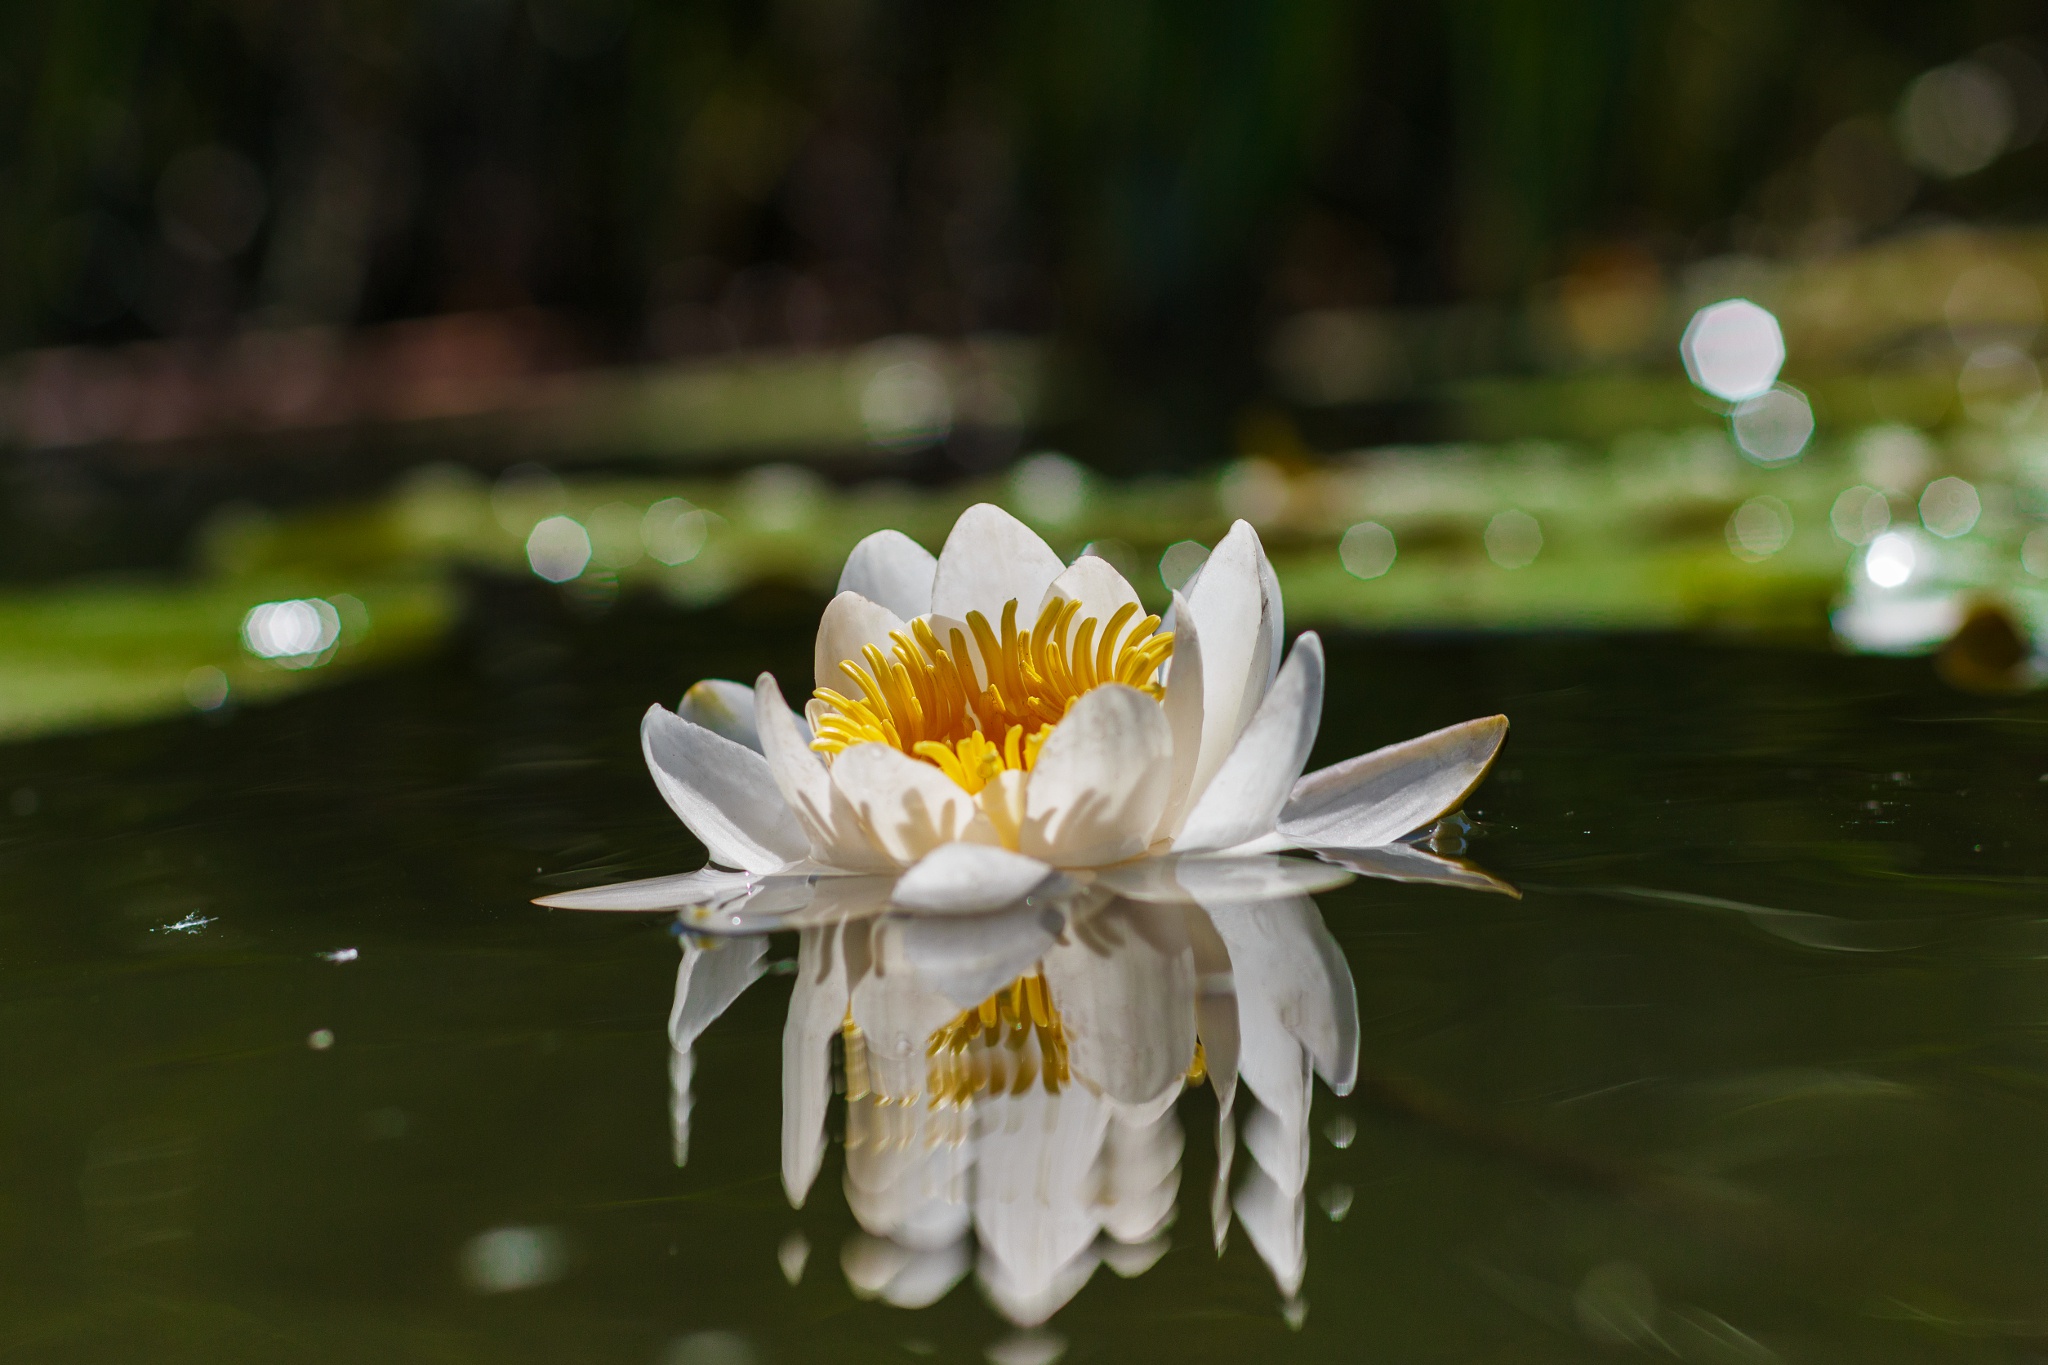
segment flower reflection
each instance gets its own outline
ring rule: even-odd
[[[823,1167],[837,1053],[845,1101],[843,1195],[862,1230],[842,1248],[841,1267],[855,1293],[907,1308],[934,1304],[971,1273],[989,1302],[1019,1327],[1042,1324],[1075,1296],[1103,1264],[1125,1278],[1146,1272],[1166,1251],[1178,1211],[1183,1141],[1177,1102],[1187,1089],[1207,1084],[1216,1096],[1218,1167],[1208,1206],[1218,1252],[1234,1216],[1291,1305],[1302,1286],[1313,1076],[1341,1096],[1357,1073],[1358,1009],[1348,966],[1310,898],[1210,895],[1180,904],[1098,894],[971,919],[861,914],[846,901],[802,928],[782,1050],[782,1178],[792,1206],[809,1199]],[[694,1046],[703,1032],[764,970],[765,938],[686,935],[670,1027],[677,1163],[686,1160]]]

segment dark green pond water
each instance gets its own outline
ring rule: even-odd
[[[1522,890],[1522,899],[1369,881],[1318,898],[1355,983],[1362,1042],[1356,1091],[1315,1096],[1304,1198],[1306,1277],[1290,1299],[1238,1220],[1219,1258],[1210,1239],[1216,1100],[1195,1086],[1177,1101],[1176,1218],[1140,1255],[1112,1255],[1044,1326],[1026,1332],[993,1308],[971,1270],[932,1306],[909,1310],[854,1292],[845,1269],[873,1255],[843,1193],[845,1102],[833,1101],[823,1172],[801,1210],[781,1190],[782,1038],[796,938],[770,939],[765,973],[694,1045],[687,1164],[679,1168],[669,1023],[680,942],[661,917],[576,915],[527,904],[550,890],[696,867],[703,855],[657,799],[636,750],[637,715],[700,676],[807,672],[813,603],[760,600],[693,617],[629,603],[599,620],[565,616],[549,597],[504,590],[437,659],[265,709],[0,750],[0,1361],[558,1361],[704,1365],[801,1361],[1551,1360],[1638,1354],[1692,1361],[2037,1359],[2048,1331],[2048,703],[1964,698],[1920,664],[1659,639],[1335,640],[1318,763],[1466,717],[1505,710],[1515,726],[1499,768],[1473,801],[1469,855]],[[1233,1184],[1259,1177],[1240,1149]]]

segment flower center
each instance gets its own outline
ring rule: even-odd
[[[1104,623],[1094,616],[1080,617],[1080,602],[1061,597],[1041,612],[1029,633],[1017,627],[1017,600],[1005,604],[999,629],[978,611],[967,614],[967,633],[955,627],[943,643],[925,617],[891,634],[892,653],[866,645],[861,659],[839,663],[859,696],[821,687],[813,694],[827,709],[817,717],[813,749],[833,756],[856,744],[879,742],[934,764],[970,793],[978,793],[1004,771],[1029,770],[1047,735],[1081,695],[1097,686],[1119,682],[1161,699],[1164,689],[1152,679],[1172,651],[1173,633],[1157,631],[1157,615],[1134,620],[1140,608],[1126,602]]]

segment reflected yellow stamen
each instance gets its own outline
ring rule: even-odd
[[[817,718],[813,749],[832,756],[860,743],[884,743],[934,764],[970,793],[978,793],[1004,771],[1030,770],[1047,735],[1079,697],[1096,686],[1118,682],[1162,699],[1164,689],[1154,678],[1172,652],[1173,633],[1157,631],[1157,615],[1135,620],[1139,609],[1127,602],[1104,623],[1093,617],[1080,618],[1080,602],[1061,597],[1039,615],[1029,632],[1018,629],[1018,601],[1006,602],[997,627],[979,612],[968,613],[966,633],[954,628],[943,643],[927,620],[913,621],[908,631],[891,632],[891,654],[873,645],[864,646],[861,660],[844,660],[838,665],[854,691],[819,688],[814,695],[826,708]]]
[[[1044,978],[1036,972],[1019,978],[933,1033],[927,1045],[929,1107],[964,1107],[980,1095],[1023,1094],[1036,1082],[1055,1095],[1069,1080],[1067,1041]]]

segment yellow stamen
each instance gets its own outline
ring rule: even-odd
[[[979,612],[968,613],[966,633],[954,628],[944,643],[924,618],[891,635],[890,655],[873,645],[863,646],[861,660],[843,660],[838,667],[852,685],[851,694],[820,687],[814,695],[826,705],[817,720],[813,749],[834,756],[859,743],[884,743],[934,764],[967,791],[978,794],[1002,772],[1030,770],[1046,737],[1081,695],[1098,686],[1116,682],[1164,698],[1155,675],[1172,653],[1173,633],[1156,631],[1160,621],[1126,602],[1103,623],[1093,616],[1081,618],[1079,600],[1060,597],[1041,613],[1028,632],[1018,629],[1018,601],[1006,602],[997,627]]]

